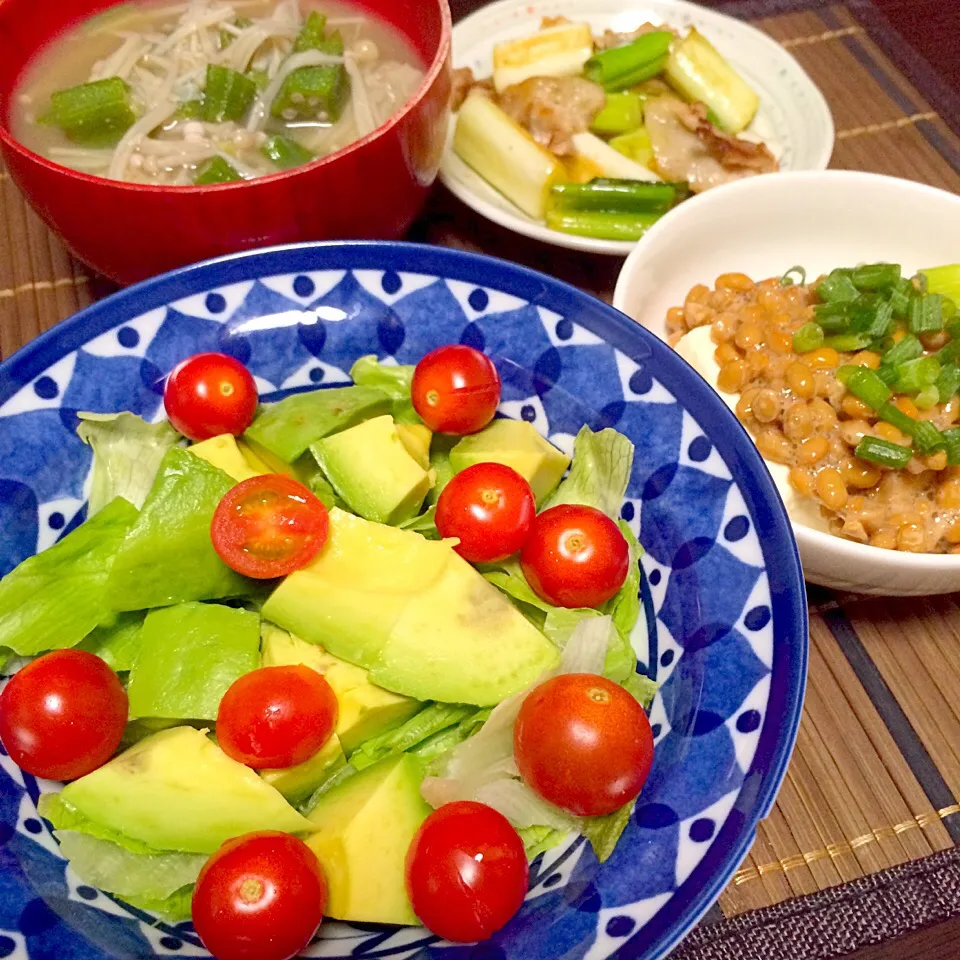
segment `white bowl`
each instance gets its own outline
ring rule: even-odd
[[[780,275],[795,264],[805,266],[809,277],[839,266],[881,261],[900,263],[907,274],[923,268],[960,261],[960,196],[907,180],[859,172],[824,171],[787,173],[742,181],[691,199],[666,216],[647,233],[624,264],[615,292],[613,305],[664,340],[667,308],[682,304],[688,291],[697,283],[712,285],[720,274],[737,270],[758,279]],[[793,522],[806,580],[829,587],[881,595],[927,595],[960,590],[960,555],[921,555],[884,550],[835,537]]]
[[[834,127],[831,112],[821,92],[793,57],[780,44],[747,23],[683,0],[503,0],[485,6],[456,24],[453,31],[453,66],[471,68],[477,78],[491,76],[493,45],[537,32],[543,17],[562,16],[588,24],[598,33],[608,29],[627,32],[647,22],[666,24],[679,28],[695,27],[708,38],[760,95],[760,109],[748,131],[765,140],[779,158],[782,170],[821,170],[827,167],[834,147]],[[555,231],[523,213],[457,157],[452,148],[454,116],[441,169],[441,180],[460,200],[491,221],[523,235],[566,248],[595,253],[626,256],[634,249],[636,243],[579,237]]]

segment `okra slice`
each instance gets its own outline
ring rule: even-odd
[[[200,186],[233,182],[243,179],[234,167],[218,155],[211,158],[203,163],[198,167],[193,179],[193,183]]]
[[[261,153],[281,169],[289,169],[307,164],[315,158],[314,154],[292,139],[279,135],[275,135],[268,138],[261,148]]]
[[[115,145],[137,118],[131,102],[131,89],[122,78],[112,77],[103,80],[95,81],[54,92],[51,97],[51,110],[43,117],[41,122],[59,126],[70,140],[83,146],[106,147]]]
[[[216,123],[241,120],[249,109],[256,95],[256,84],[252,79],[234,70],[221,66],[212,64],[207,67],[203,101],[203,119],[208,122]]]

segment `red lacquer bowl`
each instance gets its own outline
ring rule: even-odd
[[[205,187],[155,187],[117,182],[73,171],[35,154],[14,140],[9,129],[11,103],[19,78],[34,55],[60,33],[89,16],[117,4],[118,0],[0,0],[0,146],[12,178],[37,212],[79,258],[119,283],[128,284],[188,263],[249,248],[296,241],[328,239],[395,239],[403,234],[419,212],[438,171],[449,121],[451,20],[446,0],[353,0],[407,34],[428,68],[426,78],[412,100],[388,123],[346,149],[304,167],[242,183]]]

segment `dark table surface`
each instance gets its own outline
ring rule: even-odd
[[[904,42],[925,58],[954,89],[960,91],[960,0],[874,0],[874,5],[880,8]],[[960,960],[960,918],[928,928],[902,938],[864,949],[848,955],[851,960]],[[455,20],[484,5],[486,0],[450,0]],[[702,0],[704,5],[722,8],[723,3],[716,0]]]

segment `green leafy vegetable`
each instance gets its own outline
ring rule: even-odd
[[[434,472],[436,479],[434,485],[427,495],[427,502],[434,506],[445,487],[456,473],[451,462],[450,453],[460,438],[435,433],[431,444],[430,459],[430,467]]]
[[[292,463],[305,453],[311,444],[327,436],[349,428],[365,420],[390,412],[390,398],[384,391],[364,386],[352,386],[294,394],[276,403],[263,406],[244,436],[245,440],[253,441],[286,463]]]
[[[257,614],[216,604],[186,603],[153,611],[145,619],[141,635],[141,649],[131,672],[128,688],[130,718],[216,720],[220,701],[230,685],[241,676],[260,666],[260,620]]]
[[[130,671],[141,646],[141,630],[145,615],[142,611],[118,613],[111,621],[96,628],[79,644],[79,648],[99,656],[116,672]]]
[[[0,644],[22,656],[31,656],[44,651],[75,646],[96,627],[112,619],[109,574],[126,535],[137,519],[137,509],[123,498],[117,498],[94,517],[82,524],[49,549],[24,561],[0,582]]]
[[[623,681],[622,685],[645,709],[649,710],[660,686],[654,681],[642,674],[635,672]]]
[[[603,863],[611,856],[623,832],[629,823],[636,802],[630,802],[607,816],[584,818],[581,823],[581,832],[590,842],[596,854],[598,861]]]
[[[165,900],[184,887],[193,884],[207,859],[205,855],[170,852],[134,853],[111,841],[73,830],[60,830],[55,833],[62,853],[66,856],[78,877],[85,883],[125,898],[132,897],[158,901]]]
[[[139,610],[181,602],[251,595],[261,586],[237,574],[224,564],[214,550],[210,537],[210,525],[216,506],[235,482],[227,474],[182,448],[174,447],[164,456],[159,474],[138,518],[118,553],[107,584],[107,595],[115,610]]]
[[[152,914],[158,915],[172,923],[180,923],[191,919],[192,896],[195,887],[191,885],[181,888],[169,897],[162,900],[154,900],[147,898],[127,896],[123,899],[132,906]]]
[[[584,425],[575,440],[573,461],[569,473],[544,507],[548,508],[562,504],[582,504],[599,509],[616,521],[618,516],[625,495],[633,464],[634,446],[625,436],[610,428],[594,432]]]
[[[435,518],[436,510],[436,506],[434,505],[422,514],[398,525],[403,529],[419,533],[427,539],[436,540],[441,539],[436,527]]]
[[[350,755],[349,762],[356,770],[361,770],[392,754],[410,751],[436,734],[455,726],[478,713],[478,708],[466,705],[435,702],[429,704],[400,726],[365,742]]]
[[[154,482],[162,460],[167,451],[179,442],[180,436],[167,421],[151,425],[132,413],[109,414],[81,413],[77,414],[81,421],[77,429],[79,438],[92,447],[94,456],[92,483],[89,497],[88,516],[92,517],[116,497],[122,497],[139,509],[143,504]]]
[[[415,369],[414,365],[393,365],[381,364],[375,355],[369,355],[358,359],[349,372],[356,385],[380,390],[388,395],[393,403],[392,415],[396,423],[420,424],[422,420],[413,408],[411,397],[412,380]]]
[[[134,854],[152,855],[161,852],[141,841],[137,840],[87,817],[63,800],[60,793],[47,793],[40,796],[38,803],[38,812],[45,819],[50,822],[55,830],[75,831],[113,843]]]
[[[560,830],[547,826],[532,826],[516,830],[524,844],[528,859],[533,860],[539,855],[557,846],[569,835],[567,831]]]

